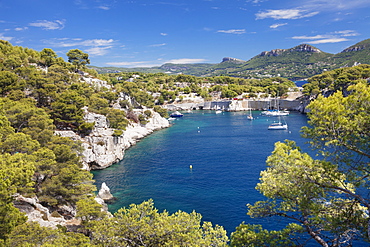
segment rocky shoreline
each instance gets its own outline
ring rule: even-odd
[[[64,137],[68,137],[75,141],[80,141],[84,150],[81,154],[82,157],[83,169],[90,170],[104,169],[123,159],[126,148],[127,149],[146,136],[157,130],[169,127],[170,125],[169,121],[161,116],[156,112],[152,110],[152,117],[149,119],[147,124],[143,125],[139,123],[132,123],[124,130],[122,135],[118,136],[113,135],[115,129],[109,127],[108,119],[103,115],[89,112],[85,108],[85,121],[91,123],[95,122],[95,126],[89,135],[82,137],[72,131],[64,130],[55,131],[55,134]],[[138,112],[144,110],[137,110]]]
[[[158,130],[165,128],[170,127],[170,123],[167,119],[160,116],[160,114],[151,109],[135,109],[134,112],[139,115],[144,113],[144,111],[151,110],[151,115],[146,124],[136,123],[131,122],[119,137],[114,134],[115,129],[109,127],[109,120],[103,115],[90,112],[86,106],[83,111],[85,111],[84,120],[89,123],[94,123],[94,127],[90,133],[85,136],[81,136],[70,130],[57,130],[54,134],[64,137],[68,137],[75,141],[81,142],[83,150],[80,154],[84,170],[96,170],[106,168],[118,162],[124,158],[125,150],[136,144],[139,140]],[[43,207],[38,201],[38,198],[26,198],[19,195],[15,199],[15,204],[21,211],[26,213],[29,221],[35,221],[39,222],[41,226],[46,226],[55,228],[59,225],[69,227],[78,226],[81,222],[74,217],[76,214],[76,208],[69,206],[65,206],[59,209],[66,212],[70,217],[63,217],[59,215],[52,215],[48,208]],[[274,101],[268,100],[240,100],[205,102],[197,102],[198,109],[212,109],[216,106],[220,107],[224,106],[225,110],[232,111],[244,111],[250,108],[262,108],[268,105],[272,105]],[[103,205],[103,210],[108,211],[107,203],[115,199],[110,190],[107,184],[103,183],[95,199],[99,203]],[[300,100],[294,100],[282,101],[281,107],[297,110],[303,112],[307,102],[303,102]],[[191,109],[195,102],[194,102],[166,106],[167,110],[184,110]],[[288,102],[288,106],[283,102]]]

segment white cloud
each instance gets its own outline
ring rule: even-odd
[[[2,40],[9,41],[13,39],[15,37],[8,37],[3,35],[5,34],[1,33],[0,34],[0,39]]]
[[[169,35],[166,33],[160,33],[160,35],[165,36]]]
[[[17,31],[21,31],[29,29],[27,28],[29,27],[25,27],[21,28],[16,28],[13,30]]]
[[[181,59],[176,59],[165,61],[164,61],[161,59],[155,60],[157,61],[146,61],[126,62],[128,61],[120,62],[112,62],[106,63],[107,65],[114,66],[133,67],[150,67],[159,66],[165,63],[181,64],[198,63],[202,63],[207,61],[204,59],[195,59],[183,58]]]
[[[97,39],[83,40],[79,38],[72,39],[70,38],[62,38],[58,39],[54,39],[46,41],[45,42],[54,46],[59,47],[64,47],[83,46],[98,47],[103,46],[107,46],[111,45],[114,41],[113,39],[107,39],[109,40],[101,39]]]
[[[159,47],[167,45],[166,43],[161,43],[163,44],[155,44],[149,46],[151,47]]]
[[[312,44],[316,44],[331,43],[336,43],[350,40],[346,38],[326,38],[328,39],[324,39],[312,41],[308,42],[308,43]]]
[[[352,1],[344,0],[324,0],[326,1],[318,0],[306,0],[302,2],[301,1],[301,6],[305,6],[310,8],[313,9],[318,9],[328,11],[347,10],[359,8],[363,8],[370,7],[370,2],[367,0],[350,0]]]
[[[308,40],[307,39],[309,40],[322,39],[330,37],[331,36],[325,35],[318,35],[314,36],[295,36],[291,38],[294,39],[304,39]]]
[[[260,2],[264,2],[267,0],[247,0],[247,2],[251,2],[255,4],[262,3]]]
[[[98,6],[99,9],[106,10],[110,10],[110,7],[106,6]]]
[[[107,54],[109,49],[113,48],[113,45],[115,41],[112,39],[97,39],[83,40],[79,38],[73,38],[75,39],[67,38],[60,38],[58,39],[46,40],[44,42],[55,47],[86,47],[86,51],[91,55],[97,55],[99,56]]]
[[[356,31],[352,30],[345,30],[341,31],[337,31],[334,33],[339,34],[342,36],[347,37],[353,36],[357,36],[359,35]]]
[[[271,24],[270,28],[275,29],[282,26],[289,24],[287,23],[277,23],[272,25]]]
[[[45,30],[60,30],[64,28],[64,25],[65,21],[63,20],[48,21],[46,20],[41,20],[36,22],[30,23],[29,24],[30,26],[39,27],[40,27]]]
[[[112,39],[107,39],[109,40],[101,39],[93,39],[89,40],[81,41],[80,44],[84,46],[106,46],[111,44],[115,41]]]
[[[232,29],[228,30],[219,30],[216,32],[221,33],[236,34],[241,34],[245,33],[245,29]]]
[[[337,31],[323,35],[307,36],[295,36],[291,38],[293,39],[306,40],[305,43],[314,44],[334,43],[349,41],[349,39],[345,37],[355,36],[359,35],[356,31],[352,30],[344,30],[342,31]]]
[[[101,56],[107,54],[108,52],[107,50],[112,48],[114,46],[107,46],[105,47],[93,47],[86,50],[89,55],[94,55]]]
[[[138,62],[113,62],[105,63],[108,65],[113,66],[117,66],[134,67],[152,67],[161,65],[162,64],[155,63],[148,61],[142,61]]]
[[[304,18],[311,17],[319,13],[319,12],[316,11],[312,12],[306,10],[298,9],[281,9],[279,10],[269,10],[262,12],[257,13],[256,15],[257,19],[259,19],[272,18],[276,20],[281,19],[299,19]]]
[[[202,63],[207,61],[204,59],[195,59],[183,58],[181,59],[175,59],[167,61],[166,63],[181,64],[185,64],[198,63]]]

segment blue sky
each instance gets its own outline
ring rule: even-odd
[[[303,43],[311,44],[325,52],[336,53],[360,41],[370,38],[370,0],[195,0],[41,0],[0,0],[0,39],[7,40],[13,44],[41,51],[44,48],[51,48],[60,56],[66,59],[65,55],[69,50],[77,48],[89,54],[91,65],[102,66],[135,67],[158,66],[168,62],[177,63],[220,63],[223,57],[232,57],[244,60],[248,60],[263,51],[269,51],[273,49],[288,49]]]

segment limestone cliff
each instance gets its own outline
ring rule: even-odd
[[[279,56],[283,54],[283,53],[292,52],[304,52],[317,53],[321,53],[321,50],[318,49],[310,45],[306,44],[302,44],[295,47],[288,49],[276,49],[269,51],[265,51],[259,54],[261,55],[258,56]]]
[[[131,123],[126,129],[121,136],[113,136],[114,129],[110,128],[106,117],[102,115],[90,112],[85,107],[85,121],[90,123],[95,122],[95,127],[89,135],[82,137],[71,131],[56,131],[55,134],[58,135],[71,138],[76,141],[81,141],[84,150],[81,154],[84,167],[85,170],[103,169],[123,159],[124,151],[137,142],[137,141],[153,132],[153,131],[168,127],[170,125],[167,119],[163,118],[156,112],[152,111],[152,116],[146,125],[142,125],[139,123]]]

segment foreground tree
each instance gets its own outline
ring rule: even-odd
[[[201,215],[194,212],[189,214],[184,212],[179,211],[171,215],[166,211],[159,213],[155,207],[153,201],[149,200],[139,205],[132,204],[129,208],[121,208],[112,218],[107,217],[102,220],[92,221],[89,227],[92,233],[93,243],[99,246],[193,246],[226,246],[228,239],[226,232],[223,228],[217,225],[213,227],[211,223],[207,222],[201,223]]]
[[[84,235],[80,233],[64,232],[60,229],[54,229],[46,227],[41,227],[38,223],[34,222],[28,222],[30,223],[25,223],[16,227],[9,237],[7,241],[7,246],[17,247],[32,246],[52,247],[55,246],[67,246],[86,247],[90,247],[95,246],[90,244],[90,239]]]
[[[0,155],[0,229],[0,247],[1,245],[1,240],[6,238],[16,226],[25,222],[27,217],[13,206],[13,195],[17,193],[26,193],[31,191],[33,183],[32,179],[35,169],[35,163],[29,158],[27,154],[19,154],[12,155],[8,154]]]
[[[354,239],[369,241],[370,225],[370,219],[368,213],[370,209],[370,198],[368,192],[369,185],[370,137],[370,87],[368,83],[356,80],[356,84],[347,87],[349,94],[346,98],[340,91],[327,98],[319,97],[309,105],[310,127],[303,128],[304,137],[310,138],[310,143],[322,156],[324,160],[315,160],[306,153],[302,153],[299,147],[293,142],[277,143],[273,152],[267,161],[267,170],[263,171],[257,189],[268,199],[248,206],[249,210],[248,214],[253,217],[261,217],[280,216],[290,219],[304,229],[308,236],[322,246],[352,246]],[[293,235],[281,235],[281,237],[295,240]],[[234,233],[232,237],[241,236],[240,229]]]

